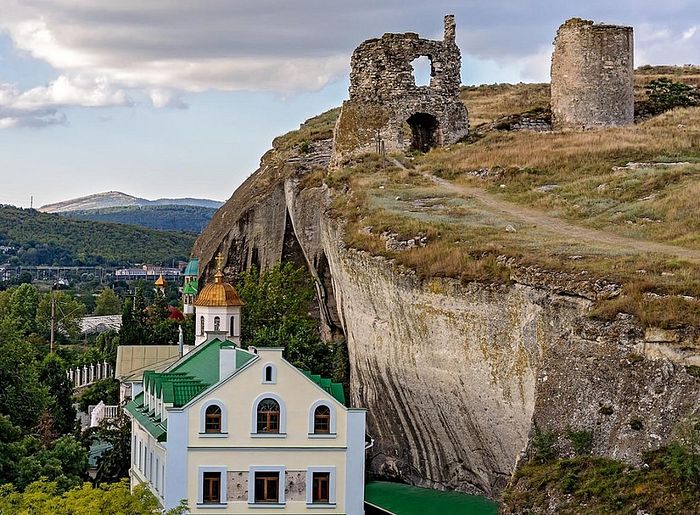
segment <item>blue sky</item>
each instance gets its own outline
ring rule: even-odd
[[[193,196],[225,200],[255,168],[274,137],[298,126],[306,118],[340,104],[347,94],[350,53],[362,40],[389,32],[415,31],[426,37],[441,38],[443,14],[456,14],[459,43],[463,55],[462,79],[465,84],[547,81],[552,39],[558,25],[573,15],[605,22],[635,26],[636,65],[700,63],[700,3],[695,0],[619,0],[613,4],[607,0],[464,0],[460,1],[354,0],[338,3],[325,0],[164,0],[105,2],[94,0],[0,0],[0,202],[28,207],[31,194],[35,206],[102,191],[117,190],[147,198]]]

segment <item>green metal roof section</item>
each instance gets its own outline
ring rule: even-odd
[[[367,482],[365,489],[365,502],[379,509],[384,513],[391,515],[438,515],[453,514],[476,515],[498,515],[499,507],[497,503],[483,497],[456,492],[448,492],[416,487],[399,483],[379,482]]]
[[[310,372],[305,370],[300,370],[303,374],[331,395],[339,402],[346,406],[344,390],[342,384],[333,382],[329,379],[323,378],[319,375]]]
[[[246,364],[255,358],[255,354],[246,351],[239,348],[236,349],[235,365],[237,370],[241,368]]]
[[[143,393],[142,392],[126,405],[127,410],[157,441],[162,442],[167,441],[167,430],[164,424],[156,421],[147,414],[143,402]]]
[[[225,343],[218,339],[213,340],[205,343],[194,351],[186,355],[182,361],[169,370],[169,372],[180,372],[185,373],[208,385],[218,382],[219,376],[219,352],[221,345]]]
[[[184,273],[185,276],[193,276],[198,277],[199,275],[199,260],[198,258],[194,258],[189,261]]]
[[[183,290],[183,294],[196,295],[198,292],[198,281],[196,280],[191,280],[193,281],[189,281],[184,285]]]

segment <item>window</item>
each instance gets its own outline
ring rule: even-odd
[[[221,423],[222,415],[221,408],[216,405],[211,405],[206,409],[205,416],[205,433],[221,433]]]
[[[235,336],[235,316],[231,316],[230,319],[230,336]]]
[[[201,316],[200,319],[200,335],[204,335],[204,330],[205,320],[204,316]]]
[[[215,318],[214,316],[214,331],[220,331],[220,317],[216,316]]]
[[[203,472],[203,492],[202,501],[206,504],[217,504],[221,503],[221,472]]]
[[[270,398],[265,398],[258,404],[257,413],[257,433],[279,433],[280,409],[278,402]]]
[[[263,366],[262,383],[275,384],[276,382],[276,366],[270,363],[268,363]]]
[[[325,433],[330,433],[331,412],[329,407],[325,405],[320,405],[315,409],[314,414],[314,434]]]
[[[255,490],[254,501],[257,503],[279,503],[279,472],[255,472]]]
[[[330,472],[314,472],[312,475],[312,503],[330,503]]]

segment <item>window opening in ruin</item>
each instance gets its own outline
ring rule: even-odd
[[[411,149],[422,152],[426,152],[438,145],[438,120],[433,116],[426,113],[416,113],[409,118],[407,122],[411,129],[412,135],[412,142]]]
[[[411,65],[413,69],[413,77],[416,86],[429,86],[432,74],[432,64],[431,59],[427,56],[420,56],[412,61]]]

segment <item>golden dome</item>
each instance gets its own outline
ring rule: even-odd
[[[206,285],[197,296],[194,302],[194,306],[209,307],[222,307],[241,306],[244,304],[234,287],[223,280],[224,277],[222,271],[217,271],[214,277],[214,282]]]
[[[162,274],[162,272],[158,278],[155,282],[155,286],[160,287],[165,287],[167,283],[166,282]]]

